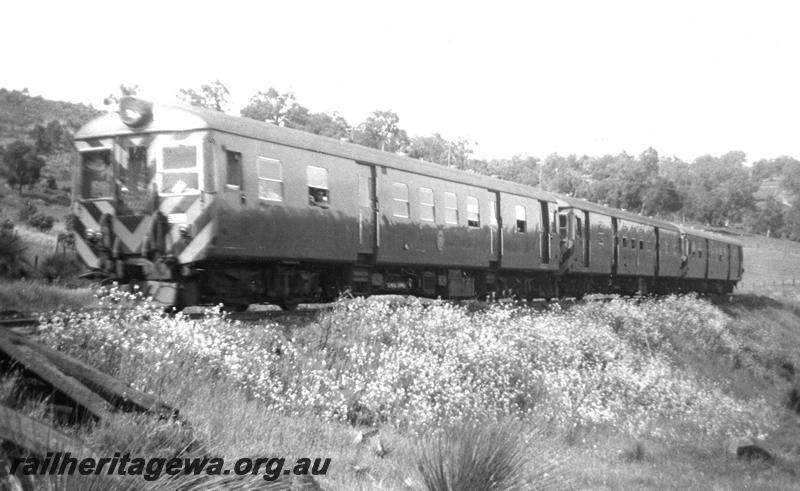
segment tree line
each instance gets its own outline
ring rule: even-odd
[[[744,152],[732,151],[720,156],[703,155],[688,163],[674,156],[664,157],[651,147],[637,156],[623,152],[617,155],[589,156],[551,154],[543,159],[527,156],[517,156],[501,159],[480,159],[475,157],[472,143],[464,139],[448,140],[437,134],[411,137],[401,126],[399,116],[391,110],[375,110],[361,123],[351,124],[338,113],[314,112],[300,103],[294,93],[270,88],[252,95],[248,104],[239,112],[241,116],[387,151],[402,153],[410,157],[533,186],[645,215],[680,221],[696,222],[708,226],[739,226],[755,233],[800,240],[800,186],[800,161],[788,156],[758,161],[748,168]],[[71,128],[55,121],[39,124],[30,131],[30,143],[17,141],[0,150],[2,165],[0,171],[9,184],[20,189],[38,182],[44,165],[42,157],[67,150],[71,147]],[[187,103],[225,112],[230,111],[228,88],[218,80],[195,88],[181,89],[177,96]],[[771,196],[757,202],[754,194],[766,180],[772,182],[780,189],[786,190],[785,197]],[[121,85],[121,95],[134,95],[139,91],[136,85]],[[120,98],[112,93],[107,99],[108,104],[115,104]]]

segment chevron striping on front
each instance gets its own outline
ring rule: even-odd
[[[118,218],[113,221],[113,230],[116,237],[121,241],[126,253],[134,253],[140,251],[142,246],[143,241],[152,224],[153,216],[146,216],[139,220],[134,231],[129,230],[121,219]]]

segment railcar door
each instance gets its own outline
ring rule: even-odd
[[[377,239],[378,235],[376,229],[378,221],[376,218],[378,211],[378,207],[375,190],[375,167],[363,164],[357,164],[358,194],[358,253],[363,254],[374,254],[378,245]]]
[[[544,264],[548,264],[550,261],[550,232],[551,234],[550,226],[548,202],[543,200],[540,203],[541,220],[540,239],[540,261]]]
[[[244,180],[243,157],[241,152],[229,149],[223,147],[223,158],[225,162],[226,175],[223,196],[227,206],[234,210],[240,210],[246,207],[247,203],[247,198],[244,186]]]
[[[500,218],[498,205],[499,197],[499,193],[491,191],[489,191],[489,215],[490,261],[494,262],[499,261],[501,253],[502,243],[501,245],[502,238]]]

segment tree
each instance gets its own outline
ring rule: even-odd
[[[783,233],[785,207],[774,198],[770,196],[765,201],[758,209],[747,211],[744,216],[744,225],[753,233],[775,237],[779,236]]]
[[[378,149],[390,152],[395,152],[407,148],[409,141],[406,131],[399,127],[399,116],[392,111],[388,110],[384,111],[376,110],[358,128],[354,133],[354,142],[361,145]]]
[[[121,97],[130,96],[134,96],[138,94],[139,90],[139,85],[130,85],[120,84],[119,86]],[[103,100],[104,105],[115,105],[119,104],[120,97],[113,93],[112,93]]]
[[[45,162],[41,157],[37,155],[34,148],[23,141],[17,140],[8,145],[5,149],[2,156],[2,167],[0,171],[6,179],[8,184],[13,187],[17,187],[20,192],[23,186],[32,186],[41,178],[41,170],[45,166]]]
[[[42,154],[51,154],[56,152],[70,150],[72,145],[70,132],[57,120],[52,120],[45,126],[37,124],[29,134],[34,140],[34,148],[37,153]]]
[[[241,116],[261,121],[270,122],[280,126],[284,126],[291,109],[298,105],[295,97],[292,92],[286,92],[280,93],[274,88],[270,87],[267,92],[260,91],[251,97],[249,104],[240,111]]]
[[[443,138],[437,133],[431,136],[419,137],[415,137],[410,140],[407,150],[408,157],[416,158],[443,165],[454,166],[463,169],[468,168],[469,159],[473,152],[467,140],[461,139],[457,141],[450,141]]]
[[[204,84],[200,86],[199,92],[193,89],[180,89],[178,98],[189,104],[222,112],[229,110],[229,104],[228,97],[231,95],[229,90],[219,79],[209,84]]]
[[[690,167],[690,182],[688,186],[688,215],[695,219],[710,225],[726,225],[732,222],[739,222],[746,211],[754,208],[753,192],[757,189],[757,185],[750,178],[749,171],[744,165],[747,156],[741,151],[733,151],[719,157],[714,157],[707,155],[697,158]]]

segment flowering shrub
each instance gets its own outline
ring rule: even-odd
[[[740,400],[728,394],[718,382],[702,379],[674,363],[671,354],[684,350],[733,356],[739,348],[726,329],[727,316],[707,302],[689,296],[637,301],[618,299],[605,303],[586,303],[564,311],[556,305],[543,312],[501,304],[476,312],[443,301],[425,305],[414,299],[399,305],[378,299],[356,299],[338,304],[332,311],[320,314],[311,324],[291,331],[273,321],[245,328],[216,311],[201,320],[163,317],[155,307],[137,296],[112,290],[101,300],[105,310],[98,314],[75,312],[44,320],[40,337],[49,344],[82,357],[144,390],[170,394],[170,387],[196,377],[229,381],[273,408],[290,415],[310,412],[330,419],[366,423],[388,423],[398,427],[427,428],[475,418],[490,420],[513,416],[537,415],[564,427],[605,425],[636,435],[663,432],[663,421],[675,421],[709,434],[751,434],[764,432],[775,419],[765,400]]]

